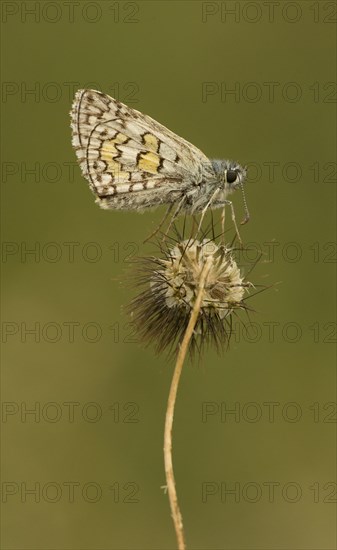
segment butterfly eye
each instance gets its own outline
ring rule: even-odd
[[[227,183],[231,184],[235,182],[237,178],[237,172],[234,170],[228,170],[226,176]]]

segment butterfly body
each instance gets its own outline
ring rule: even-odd
[[[190,213],[201,211],[209,204],[212,208],[224,206],[227,197],[233,190],[242,185],[247,171],[235,162],[224,160],[210,160],[196,147],[172,132],[148,116],[141,113],[100,92],[89,90],[80,90],[76,94],[71,113],[72,141],[82,171],[96,197],[96,202],[104,209],[126,209],[143,210],[163,204],[179,203],[182,211]]]

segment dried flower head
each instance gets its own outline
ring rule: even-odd
[[[185,332],[198,294],[200,277],[206,261],[210,264],[198,317],[190,347],[191,352],[213,343],[218,350],[228,344],[231,328],[231,314],[238,309],[245,309],[244,296],[252,285],[245,281],[234,259],[232,249],[223,245],[218,245],[210,239],[200,241],[189,239],[161,248],[163,258],[150,257],[139,259],[135,283],[145,289],[132,301],[129,309],[141,337],[148,343],[154,343],[158,352],[168,348],[174,353]]]

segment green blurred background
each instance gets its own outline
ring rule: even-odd
[[[164,418],[173,365],[139,344],[123,308],[133,293],[124,286],[134,254],[151,254],[154,247],[141,243],[163,216],[163,208],[146,214],[100,211],[77,166],[70,138],[69,113],[73,95],[78,88],[93,86],[152,116],[214,158],[233,158],[252,166],[246,192],[252,220],[241,231],[253,262],[259,248],[264,256],[249,278],[255,283],[275,286],[251,299],[253,325],[247,333],[237,325],[230,349],[222,358],[210,349],[198,365],[186,364],[179,390],[174,429],[174,466],[189,549],[335,549],[336,455],[336,396],[334,355],[336,338],[334,277],[336,260],[335,217],[336,150],[335,127],[336,90],[334,4],[330,2],[283,2],[273,10],[267,2],[6,2],[2,2],[3,60],[2,208],[3,212],[3,369],[2,546],[7,549],[174,550],[175,538],[166,494],[162,452]],[[240,193],[233,197],[238,217],[243,213]],[[225,415],[226,408],[236,408],[236,415]],[[226,489],[236,488],[236,496],[226,495]],[[236,88],[236,95],[225,95],[226,89]]]

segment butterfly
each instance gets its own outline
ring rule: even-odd
[[[72,144],[82,171],[96,197],[96,201],[100,207],[107,209],[124,209],[143,210],[163,204],[169,205],[169,210],[176,204],[176,210],[174,216],[183,211],[190,214],[201,212],[203,217],[208,208],[223,207],[227,204],[233,205],[226,197],[239,187],[243,190],[247,170],[236,162],[225,160],[210,160],[203,152],[150,117],[98,91],[90,90],[79,90],[75,96],[71,112]],[[249,215],[244,198],[246,217],[242,223],[248,221]]]

